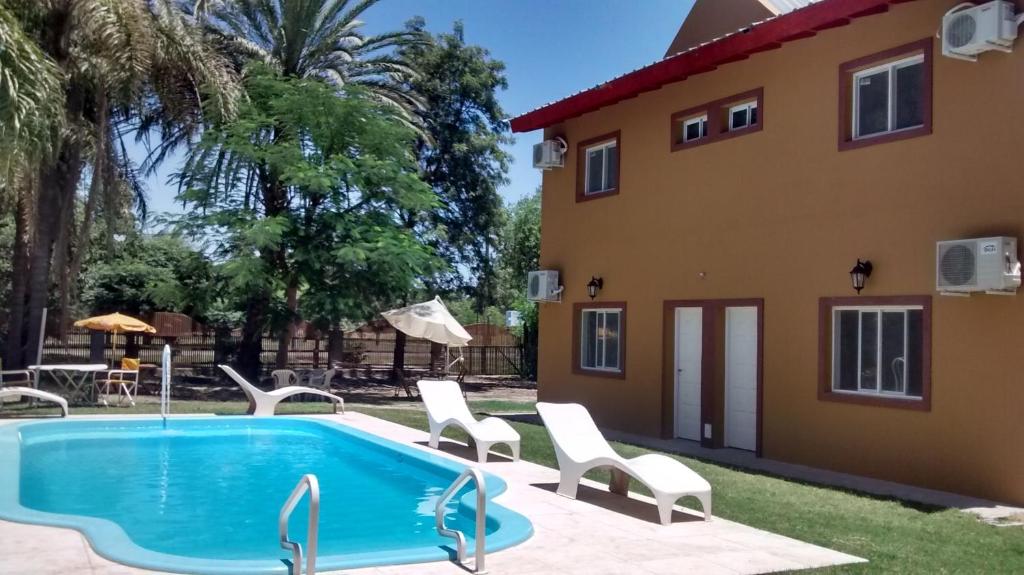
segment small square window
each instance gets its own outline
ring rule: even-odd
[[[685,121],[683,125],[683,141],[686,142],[694,141],[708,136],[708,119],[707,115],[702,115]]]
[[[731,131],[745,128],[757,124],[757,100],[730,107],[729,112],[729,130]]]
[[[836,392],[911,399],[922,398],[922,307],[888,307],[838,307],[833,309],[832,390]]]

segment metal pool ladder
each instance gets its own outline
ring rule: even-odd
[[[435,520],[437,532],[442,536],[455,538],[457,546],[457,558],[459,563],[468,570],[466,563],[466,537],[461,531],[447,528],[445,524],[445,505],[464,484],[471,480],[476,484],[476,501],[475,563],[473,572],[477,574],[486,574],[485,563],[486,494],[486,488],[482,473],[479,469],[471,467],[466,469],[445,491],[436,503],[435,510]]]
[[[305,474],[300,480],[280,511],[278,522],[280,544],[283,549],[290,549],[292,553],[292,563],[289,575],[302,575],[303,552],[301,544],[290,540],[288,533],[288,520],[303,495],[308,491],[310,499],[307,538],[307,544],[306,575],[315,575],[316,556],[317,556],[320,493],[317,477],[313,474]]]

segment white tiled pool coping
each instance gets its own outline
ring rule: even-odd
[[[495,500],[531,519],[536,534],[525,543],[486,557],[489,574],[530,575],[672,574],[686,572],[709,574],[765,573],[860,562],[865,560],[719,518],[704,522],[699,513],[678,508],[672,526],[664,527],[658,524],[653,500],[632,493],[628,499],[609,494],[606,487],[586,479],[578,500],[569,500],[554,493],[558,471],[523,461],[515,463],[495,455],[482,469],[504,478],[509,489]],[[0,521],[0,573],[67,574],[77,573],[101,575],[154,573],[117,564],[98,556],[77,531]],[[345,415],[309,416],[334,421],[425,450],[429,434],[352,411]],[[466,571],[451,563],[442,562],[344,571],[356,575],[465,575]],[[456,443],[446,442],[441,454],[467,464],[476,453]]]

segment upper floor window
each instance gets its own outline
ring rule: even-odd
[[[932,39],[929,38],[842,64],[840,68],[840,94],[843,99],[840,106],[839,146],[841,150],[923,135],[931,133],[932,115],[931,81],[932,75]]]
[[[684,121],[682,129],[682,141],[687,142],[697,140],[708,136],[708,118],[706,114],[701,116],[695,117]]]
[[[853,79],[853,128],[854,138],[862,138],[923,126],[923,76],[924,60],[922,54],[855,73]]]
[[[579,143],[577,151],[577,201],[581,201],[618,193],[619,189],[620,143],[619,131],[587,140]]]
[[[757,132],[763,128],[764,88],[757,88],[749,91],[722,98],[674,113],[670,118],[671,150],[675,151],[686,148],[700,146],[714,142]]]
[[[733,106],[729,108],[729,131],[745,128],[749,126],[757,124],[757,100],[752,101]]]

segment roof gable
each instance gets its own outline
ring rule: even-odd
[[[658,88],[666,84],[682,81],[691,76],[714,70],[719,66],[745,59],[756,53],[779,48],[784,43],[813,36],[822,31],[849,24],[852,19],[888,11],[890,5],[914,1],[910,0],[822,0],[783,15],[766,20],[618,77],[602,84],[541,107],[512,119],[511,124],[513,132],[526,132],[544,128]]]

